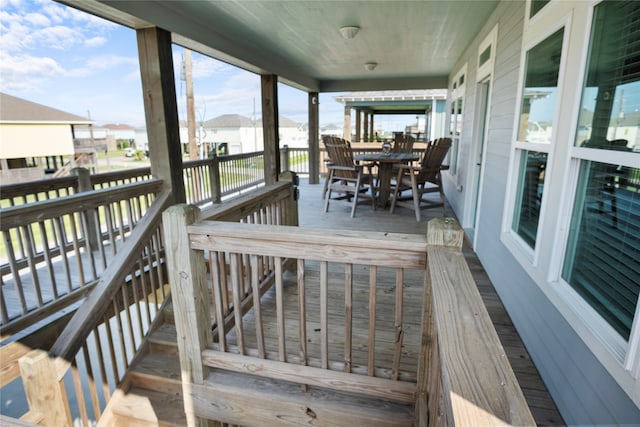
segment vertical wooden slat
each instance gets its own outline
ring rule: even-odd
[[[134,355],[137,347],[136,345],[134,330],[131,313],[131,303],[129,300],[129,293],[127,287],[123,286],[122,285],[121,290],[123,298],[123,306],[125,314],[125,318],[127,329],[127,334],[129,337],[130,348],[131,348]],[[135,268],[131,274],[135,277]]]
[[[224,252],[218,252],[218,259],[220,275],[219,274],[221,294],[222,310],[223,308],[222,315],[225,316],[230,313],[229,308],[228,295],[227,270],[226,257]]]
[[[308,362],[307,349],[306,319],[306,296],[305,294],[304,259],[300,258],[297,261],[297,276],[298,296],[299,318],[299,333],[300,351],[301,363],[306,366]]]
[[[395,339],[394,358],[392,370],[392,379],[398,380],[400,366],[402,345],[404,333],[403,324],[403,298],[404,276],[404,269],[400,268],[396,268],[395,297],[395,325],[394,323]]]
[[[321,261],[320,268],[320,306],[321,350],[321,364],[322,368],[327,369],[328,367],[328,261]]]
[[[139,280],[136,274],[132,274],[131,280],[131,284],[134,301],[135,310],[136,316],[137,330],[140,337],[144,337],[142,314],[140,306],[140,301],[142,298],[138,289],[138,284]],[[142,258],[138,262],[138,266],[143,267]],[[143,297],[146,293],[141,289]],[[142,273],[140,278],[145,277]],[[148,307],[148,303],[144,305]],[[150,325],[150,322],[146,324]],[[143,271],[143,268],[140,270]]]
[[[279,359],[282,363],[287,361],[286,348],[285,321],[284,314],[284,308],[283,295],[284,291],[283,287],[282,268],[282,259],[279,257],[275,257],[275,272],[276,294],[276,305],[279,348]]]
[[[82,389],[82,385],[77,361],[75,359],[71,367],[71,372],[77,403],[78,410],[82,421],[82,425],[87,426],[89,425],[89,421],[87,413],[84,393]]]
[[[345,265],[345,331],[344,354],[344,371],[350,374],[352,366],[352,331],[353,325],[352,318],[353,314],[352,310],[353,288],[353,266],[350,262]]]
[[[375,340],[376,318],[376,299],[377,277],[377,266],[371,264],[370,268],[369,285],[369,329],[368,352],[368,376],[375,376],[375,346],[376,338]]]
[[[110,391],[105,361],[105,355],[102,350],[102,343],[101,341],[99,328],[97,325],[93,330],[95,345],[98,357],[97,357],[99,365],[102,382],[102,390],[106,401],[110,400]]]
[[[42,307],[43,303],[42,295],[39,278],[37,270],[37,262],[35,259],[35,243],[31,225],[29,224],[21,227],[24,233],[25,245],[24,245],[27,252],[27,260],[31,274],[32,282],[36,296],[38,307]]]
[[[263,359],[266,358],[265,346],[263,328],[259,286],[260,282],[258,264],[258,256],[252,254],[250,260],[252,266],[251,270],[252,274],[251,280],[253,304],[253,308],[255,316],[256,337],[259,357]]]
[[[89,267],[91,268],[91,275],[92,280],[97,280],[98,278],[96,267],[95,256],[94,258],[92,239],[90,235],[90,230],[87,215],[91,213],[83,212],[79,213],[80,218],[81,234],[84,238],[85,251],[87,255],[89,263]]]
[[[53,298],[55,300],[59,297],[59,293],[57,287],[57,282],[55,277],[55,273],[52,260],[51,255],[49,244],[48,235],[46,224],[42,221],[37,224],[39,224],[40,232],[43,244],[42,252],[44,257],[49,279],[49,282],[51,286]]]
[[[233,301],[233,307],[235,322],[235,329],[238,349],[241,354],[245,354],[244,347],[243,325],[242,320],[241,299],[240,295],[241,291],[241,283],[242,269],[239,261],[241,256],[240,254],[232,253],[230,259],[230,270],[232,287]]]
[[[64,229],[64,225],[60,216],[54,219],[55,229],[57,233],[58,241],[58,247],[60,251],[60,258],[61,258],[67,282],[67,289],[70,293],[72,290],[72,283],[69,264],[66,249],[66,239]]]
[[[82,255],[80,249],[79,240],[77,230],[77,222],[75,218],[76,213],[73,213],[68,216],[70,229],[71,230],[72,244],[76,260],[77,270],[77,274],[79,281],[79,286],[81,287],[86,285],[86,280],[84,270]]]
[[[82,347],[83,355],[86,367],[87,374],[87,378],[89,390],[92,406],[96,420],[99,420],[101,413],[99,398],[98,397],[96,383],[93,371],[93,360],[90,356],[87,344],[85,343]],[[98,350],[98,358],[102,358],[100,353]]]
[[[129,361],[127,355],[126,343],[125,338],[123,324],[120,311],[117,300],[118,300],[117,296],[113,298],[113,303],[114,315],[116,320],[117,330],[118,331],[120,348],[121,352],[119,356],[123,363],[125,371],[129,368]]]
[[[144,301],[147,324],[151,326],[152,319],[150,311],[150,295],[154,293],[155,288],[153,285],[147,286],[147,275],[144,270],[145,262],[144,254],[143,256],[142,254],[138,262],[140,273],[139,283],[140,281],[142,295],[136,297],[137,306],[138,312],[140,309],[139,301]],[[155,281],[155,273],[156,269],[152,267],[153,264],[151,256],[151,248],[147,245],[147,257],[146,261],[148,261],[148,276],[150,276],[152,282]]]
[[[12,275],[14,279],[15,284],[22,311],[24,315],[27,311],[27,307],[23,287],[22,281],[20,276],[18,267],[13,246],[13,240],[11,236],[10,231],[3,230],[3,235],[5,242],[5,246],[9,260],[9,264]]]
[[[222,282],[220,265],[219,260],[221,258],[218,252],[210,253],[209,265],[210,263],[210,271],[212,278],[212,287],[213,299],[215,306],[216,327],[218,334],[218,339],[221,351],[226,353],[226,339],[224,327],[224,314],[225,310],[223,304],[224,304],[222,294],[227,292],[222,286]]]
[[[112,329],[111,331],[110,319],[105,315],[103,318],[106,330],[106,335],[107,345],[109,350],[110,364],[107,365],[111,367],[111,372],[113,376],[115,384],[120,381],[119,367],[118,369],[117,358],[115,352]]]

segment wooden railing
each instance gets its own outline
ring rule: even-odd
[[[164,218],[165,235],[171,250],[168,255],[168,274],[174,293],[174,309],[178,336],[185,337],[179,344],[184,392],[224,401],[228,407],[243,405],[219,386],[213,394],[205,380],[211,368],[302,384],[302,393],[308,385],[349,393],[415,404],[415,425],[534,425],[533,419],[492,325],[460,250],[463,234],[453,219],[430,224],[428,236],[299,228],[201,221],[196,207],[176,206],[166,211]],[[250,425],[258,419],[275,421],[281,412],[278,401],[260,402],[261,412],[219,410],[216,404],[200,405],[190,399],[184,403],[187,420],[210,419]],[[413,337],[405,324],[403,294],[405,273],[422,270],[423,281],[419,327]],[[364,333],[355,334],[353,293],[358,281],[356,269],[365,269],[369,315]],[[267,301],[260,297],[266,292],[264,266],[274,265],[275,290]],[[402,360],[413,348],[417,348],[417,373],[404,372]],[[315,290],[320,294],[317,318],[307,309],[306,294]],[[309,287],[306,264],[319,264],[319,285]],[[306,407],[316,421],[322,424],[322,408]],[[385,303],[380,296],[380,289],[393,289],[395,296]],[[310,327],[319,332],[320,337],[315,346],[307,333]],[[376,359],[381,347],[386,347],[393,357]],[[294,278],[287,282],[284,273],[288,266],[293,269]],[[336,281],[344,291],[344,297],[335,297]],[[296,302],[286,298],[286,289],[297,294]],[[329,319],[341,315],[338,329]],[[385,304],[391,305],[390,313],[381,314]],[[355,349],[366,349],[360,359]]]
[[[116,255],[132,230],[145,214],[161,188],[161,180],[149,180],[140,183],[128,184],[113,188],[100,190],[6,208],[1,210],[2,220],[0,226],[3,236],[0,248],[2,283],[0,290],[0,314],[3,334],[10,334],[33,322],[38,318],[43,318],[82,298],[92,287],[106,268],[112,257]]]
[[[21,419],[31,422],[52,426],[91,425],[99,418],[115,387],[124,377],[126,370],[153,324],[168,293],[164,259],[164,243],[161,232],[161,214],[171,196],[166,193],[158,195],[123,241],[84,299],[49,350],[46,342],[31,344],[28,338],[3,346],[2,350],[12,355],[12,360],[3,360],[3,369],[9,369],[14,376],[3,378],[3,386],[15,377],[21,377],[30,410]],[[155,182],[129,184],[124,187],[147,186]],[[19,357],[19,371],[9,364]],[[103,194],[112,190],[99,190],[96,194]]]
[[[124,381],[127,368],[145,344],[145,338],[161,318],[161,304],[169,299],[164,260],[165,249],[162,231],[161,213],[167,202],[169,196],[165,194],[159,196],[135,228],[108,268],[104,272],[95,288],[78,309],[49,352],[29,349],[18,343],[12,349],[12,360],[20,357],[20,372],[11,367],[12,376],[3,376],[3,385],[21,374],[31,410],[22,419],[52,426],[91,425],[100,418],[117,385]],[[284,181],[274,185],[207,209],[205,215],[219,220],[257,222],[273,224],[298,223],[294,189],[290,182]]]

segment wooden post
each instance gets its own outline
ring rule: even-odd
[[[369,118],[369,114],[367,111],[363,111],[363,132],[362,141],[367,142],[369,141],[369,127],[368,122]]]
[[[296,174],[289,171],[284,171],[280,176],[280,181],[286,181],[292,183],[290,197],[285,201],[286,205],[286,216],[284,225],[295,226],[299,226],[298,205],[297,201],[298,199],[298,195],[297,182],[298,178]]]
[[[350,107],[345,105],[344,113],[343,134],[343,139],[351,141],[352,134],[351,133],[351,109]]]
[[[149,145],[149,155],[152,175],[162,179],[164,183],[164,188],[172,192],[174,203],[184,203],[186,199],[182,171],[182,149],[180,139],[172,56],[171,33],[157,27],[137,29],[138,50],[145,111],[145,116]]]
[[[24,388],[30,410],[43,415],[48,426],[73,426],[65,389],[62,381],[58,380],[57,370],[54,362],[45,350],[33,350],[18,360]]]
[[[281,169],[284,173],[285,172],[290,170],[289,159],[289,149],[287,145],[284,145],[280,151],[280,161]]]
[[[436,385],[430,385],[429,407],[431,420],[440,419],[443,424],[460,426],[483,425],[523,425],[534,426],[535,422],[492,323],[461,250],[465,233],[454,218],[437,218],[429,222],[427,235],[428,271],[431,284],[433,319],[435,327],[434,339],[437,343],[437,353],[433,354],[430,363],[439,363],[438,378],[431,378],[430,382],[437,381]],[[432,399],[442,399],[434,403]]]
[[[356,124],[355,137],[355,141],[358,142],[362,141],[361,132],[362,125],[361,121],[362,117],[362,112],[360,109],[356,109]]]
[[[212,340],[209,311],[211,305],[207,288],[204,252],[191,249],[187,227],[199,219],[200,211],[197,207],[183,204],[170,207],[163,214],[163,225],[166,241],[167,269],[173,303],[182,377],[183,395],[187,424],[191,426],[202,426],[215,425],[207,420],[195,416],[191,384],[202,385],[209,370],[203,365],[201,353]]]
[[[217,150],[213,150],[213,157],[211,158],[210,177],[209,175],[210,182],[210,186],[212,194],[212,201],[215,205],[221,203],[221,188],[220,175],[219,158],[217,154]]]
[[[280,172],[279,139],[278,98],[277,100],[277,76],[273,75],[261,75],[262,108],[263,133],[264,151],[264,169],[265,185],[276,183]]]
[[[92,250],[96,250],[98,247],[98,226],[96,220],[96,216],[92,213],[95,211],[85,211],[87,226],[87,235],[85,236]],[[78,192],[85,192],[93,190],[89,171],[85,168],[73,168],[70,173],[78,177]]]
[[[309,145],[309,156],[308,158],[309,176],[308,180],[309,184],[319,184],[320,153],[319,148],[319,101],[318,92],[310,92],[308,96],[309,103],[308,101]]]

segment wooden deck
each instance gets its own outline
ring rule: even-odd
[[[521,387],[525,397],[537,424],[543,426],[559,426],[565,424],[550,395],[486,273],[466,240],[463,249],[467,261],[489,314]],[[350,218],[350,203],[332,202],[328,213],[324,212],[321,196],[322,185],[310,185],[305,179],[301,179],[300,187],[299,212],[299,225],[336,229],[370,230],[407,233],[426,233],[428,220],[441,215],[441,208],[422,210],[422,220],[417,223],[413,210],[400,208],[392,215],[387,208],[374,211],[368,203],[361,204],[356,211],[355,218]],[[446,209],[446,216],[455,216],[447,204]]]

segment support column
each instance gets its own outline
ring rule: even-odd
[[[343,137],[346,141],[347,140],[351,141],[351,108],[347,106],[346,105],[344,109],[343,132]]]
[[[370,141],[374,141],[375,134],[374,129],[374,114],[372,111],[370,119],[370,131],[369,133],[370,137]]]
[[[428,139],[425,138],[427,141],[436,139],[438,137],[436,134],[436,126],[435,126],[437,118],[437,100],[434,98],[432,101],[431,115],[429,116],[431,117],[430,124],[430,135],[429,133],[430,138]]]
[[[153,27],[137,30],[137,41],[145,111],[145,117],[149,146],[150,167],[152,175],[163,180],[163,189],[172,191],[173,199],[170,203],[184,203],[186,199],[182,174],[182,149],[180,139],[176,96],[171,45],[171,34],[163,29]]]
[[[277,75],[261,75],[262,110],[264,154],[264,176],[266,185],[272,184],[278,181],[278,177],[280,173],[279,134],[278,108],[277,91]]]
[[[361,119],[361,115],[362,111],[360,109],[356,109],[356,124],[355,141],[360,142],[361,140],[361,126],[362,128]]]
[[[365,111],[362,113],[364,114],[363,125],[363,136],[362,141],[367,142],[369,141],[369,126],[368,122],[369,118],[369,113]]]
[[[309,139],[309,156],[308,160],[309,164],[309,184],[319,184],[319,166],[320,158],[319,135],[319,98],[317,92],[310,92],[308,95],[308,107]],[[347,126],[346,117],[345,115],[345,127]]]

